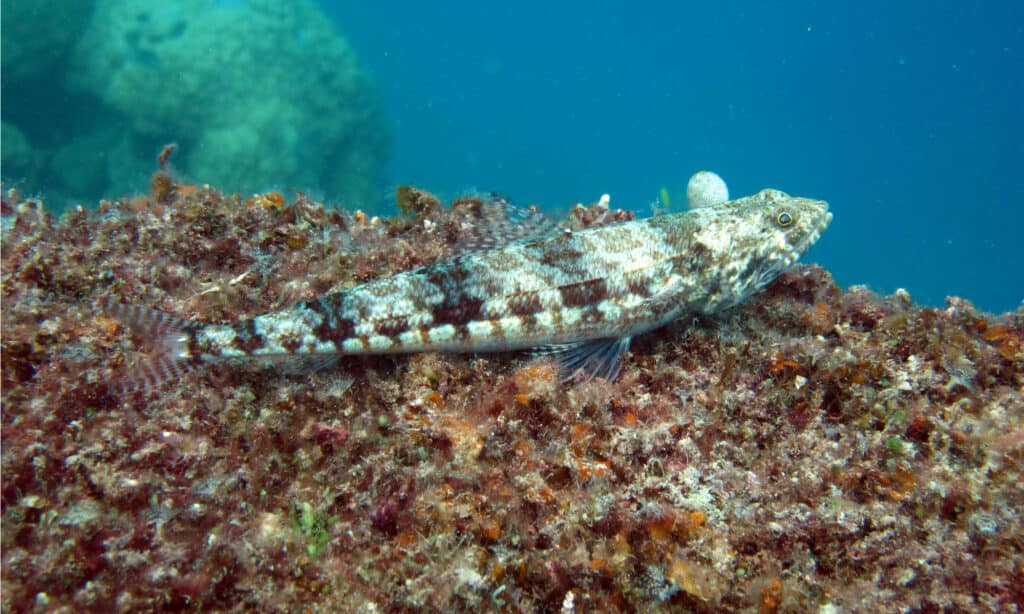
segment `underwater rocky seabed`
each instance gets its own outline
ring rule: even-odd
[[[71,212],[58,222],[40,202],[7,189],[3,195],[2,301],[2,606],[4,611],[195,608],[279,611],[869,611],[1019,611],[1024,600],[1024,532],[1019,515],[1024,499],[1024,312],[992,317],[953,297],[943,309],[916,306],[905,293],[882,298],[863,288],[840,289],[819,266],[798,265],[745,305],[715,319],[688,318],[635,340],[619,381],[560,386],[552,364],[519,354],[410,356],[344,360],[340,368],[295,375],[219,366],[147,392],[119,394],[109,384],[128,368],[144,344],[101,310],[105,300],[126,301],[205,321],[232,321],[443,258],[476,212],[478,201],[466,197],[446,208],[423,191],[400,189],[401,218],[382,220],[272,193],[246,198],[173,182],[158,173],[151,194]],[[574,209],[567,222],[579,227],[629,215],[594,207]]]

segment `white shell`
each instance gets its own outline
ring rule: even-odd
[[[687,186],[687,199],[689,208],[693,209],[717,205],[729,201],[728,189],[723,179],[714,172],[701,170],[695,173],[690,179]]]

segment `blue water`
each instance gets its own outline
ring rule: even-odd
[[[843,285],[866,284],[883,293],[906,287],[917,301],[941,305],[947,295],[960,295],[991,311],[1014,310],[1024,297],[1022,234],[1024,225],[1024,136],[1020,109],[1024,95],[1024,2],[998,2],[633,2],[399,3],[323,2],[377,81],[394,129],[389,182],[415,184],[448,197],[469,189],[498,190],[520,203],[533,202],[554,210],[611,193],[612,205],[644,212],[664,185],[680,209],[688,175],[699,169],[713,169],[725,178],[734,197],[768,187],[830,201],[834,224],[805,260],[823,263]]]

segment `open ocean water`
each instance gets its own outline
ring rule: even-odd
[[[557,210],[610,193],[612,206],[646,213],[662,187],[668,188],[673,208],[685,207],[685,184],[692,171],[710,169],[725,177],[734,198],[768,187],[828,200],[836,219],[805,260],[824,264],[842,285],[867,284],[883,294],[905,287],[917,301],[941,305],[948,294],[966,297],[987,311],[1013,310],[1024,298],[1024,131],[1020,109],[1024,95],[1024,3],[1018,2],[668,2],[364,3],[323,1],[322,5],[335,19],[377,81],[394,128],[390,179],[453,196],[469,188],[500,191],[515,201]]]

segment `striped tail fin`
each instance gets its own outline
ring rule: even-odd
[[[197,368],[202,362],[201,358],[191,355],[190,342],[201,325],[166,313],[135,305],[111,304],[106,307],[107,314],[125,324],[149,346],[146,357],[130,368],[125,375],[114,382],[114,386],[121,392],[129,392],[154,388],[166,381],[176,379]]]

